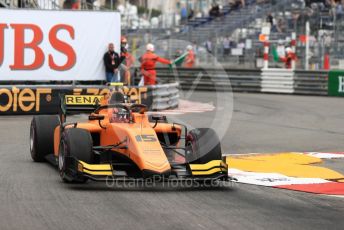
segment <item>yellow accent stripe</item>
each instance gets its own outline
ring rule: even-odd
[[[215,160],[211,161],[205,164],[190,164],[190,167],[192,171],[195,170],[206,170],[210,169],[214,167],[218,167],[220,166],[225,168],[229,168],[228,167],[222,160]]]
[[[88,164],[82,161],[79,161],[79,163],[81,163],[83,167],[88,169],[91,170],[98,171],[100,170],[107,171],[105,170],[112,171],[111,165],[109,164]],[[85,169],[84,170],[85,172]]]
[[[223,169],[223,168],[213,168],[213,169],[206,171],[192,171],[192,175],[209,175],[219,172],[224,172],[228,171]]]
[[[110,86],[124,86],[124,84],[120,82],[112,82],[111,81]]]
[[[257,155],[252,155],[238,156],[232,155],[227,157],[226,160],[227,164],[229,164],[230,168],[235,168],[243,171],[265,173],[279,173],[287,176],[301,178],[317,178],[330,180],[333,179],[344,178],[344,176],[340,173],[330,169],[318,166],[312,165],[317,163],[321,163],[323,161],[320,159],[315,157],[293,152],[294,153],[288,153]]]
[[[83,172],[91,175],[106,176],[111,176],[113,175],[112,171],[90,171],[86,169],[83,169]]]

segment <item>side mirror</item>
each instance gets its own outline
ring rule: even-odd
[[[106,119],[105,118],[105,116],[101,115],[90,115],[89,118],[90,121],[98,120],[98,121]]]

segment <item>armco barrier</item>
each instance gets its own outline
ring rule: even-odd
[[[229,69],[219,70],[215,68],[214,69],[188,68],[190,69],[182,68],[173,69],[173,71],[167,68],[157,68],[159,82],[179,81],[181,89],[186,90],[193,89],[203,91],[227,91],[231,90],[234,92],[255,92],[278,93],[309,95],[327,95],[328,73],[327,71],[311,71],[276,69],[261,70],[257,69]]]
[[[294,94],[315,95],[327,95],[328,81],[328,71],[308,71],[297,70],[294,74]]]
[[[188,90],[215,91],[254,92],[285,93],[307,95],[327,95],[328,85],[328,71],[294,71],[275,69],[264,71],[253,69],[230,69],[220,70],[215,68],[211,69],[190,68],[192,69],[179,68],[172,71],[167,68],[157,68],[159,85],[148,87],[138,87],[124,88],[125,92],[131,94],[131,98],[139,103],[147,104],[151,110],[163,110],[178,107],[179,92],[178,89]],[[58,112],[59,106],[59,94],[63,93],[68,94],[86,94],[97,95],[106,93],[109,89],[104,86],[96,85],[23,85],[14,85],[13,83],[0,85],[0,115],[39,114],[53,114]]]
[[[245,69],[247,70],[225,69],[225,70],[214,68],[201,69],[199,68],[179,68],[172,71],[168,68],[158,68],[157,71],[158,75],[158,79],[162,82],[176,81],[180,83],[181,89],[187,90],[191,88],[202,91],[228,91],[232,90],[235,92],[261,92],[261,79],[260,70],[253,70]]]
[[[41,114],[55,114],[59,112],[60,104],[60,94],[83,95],[103,95],[109,92],[111,89],[105,86],[101,86],[97,85],[93,86],[77,85],[79,86],[57,85],[2,85],[0,88],[0,115],[18,115]],[[179,94],[178,89],[178,83],[170,83],[172,84],[161,85],[150,87],[124,87],[123,89],[124,93],[129,94],[132,100],[138,103],[146,104],[151,110],[158,110],[174,108],[178,106],[178,98]]]
[[[171,83],[167,84],[164,84],[152,86],[149,87],[152,91],[152,107],[151,105],[152,110],[164,110],[178,107],[179,101],[179,84],[177,83]]]
[[[264,69],[261,74],[262,78],[261,84],[262,88],[261,87],[261,92],[276,93],[286,93],[290,94],[294,93],[294,71],[286,69]]]

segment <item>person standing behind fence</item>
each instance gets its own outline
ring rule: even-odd
[[[206,47],[207,52],[211,54],[212,52],[212,43],[210,39],[209,39],[204,43],[205,49]]]
[[[118,82],[120,81],[119,77],[118,68],[125,58],[124,56],[119,56],[119,54],[114,51],[114,45],[113,43],[109,43],[108,47],[108,51],[104,54],[103,59],[106,71],[106,81],[109,82]]]
[[[72,1],[71,9],[74,10],[79,10],[80,8],[80,2],[81,4],[80,0],[72,0],[71,3]]]
[[[224,58],[227,58],[229,56],[230,52],[230,48],[232,47],[230,47],[231,43],[230,45],[231,42],[229,37],[225,37],[223,40],[223,54]]]
[[[141,63],[141,72],[144,78],[144,85],[156,85],[156,63],[158,62],[164,64],[171,64],[171,61],[168,60],[160,57],[154,53],[155,48],[153,44],[147,44],[146,49],[146,53],[139,59]]]
[[[187,68],[193,68],[195,64],[195,53],[194,53],[192,45],[188,45],[187,47],[187,51],[188,53],[185,59],[184,63],[184,67]]]
[[[293,61],[296,61],[297,57],[296,59],[296,54],[294,53],[293,52],[291,48],[289,47],[287,47],[286,50],[286,56],[279,59],[285,63],[285,68],[288,69],[292,69],[292,65]]]
[[[186,24],[186,23],[188,19],[188,12],[187,8],[185,4],[183,4],[181,8],[181,23],[182,25]]]
[[[134,64],[135,60],[135,59],[128,51],[129,47],[128,42],[126,37],[122,36],[121,39],[121,52],[124,57],[125,55],[125,59],[121,65],[121,70],[124,70],[122,71],[121,72],[121,76],[122,82],[126,85],[130,86],[132,84],[131,69]]]

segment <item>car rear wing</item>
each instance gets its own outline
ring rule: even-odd
[[[88,112],[89,113],[93,112],[95,109],[99,107],[104,96],[98,95],[67,95],[61,94],[60,97],[60,115],[63,115],[64,117],[68,114]]]
[[[97,109],[101,104],[101,102],[104,98],[104,95],[71,95],[61,94],[59,95],[60,99],[60,115],[61,121],[65,121],[66,116],[67,114],[86,113],[91,113]],[[107,84],[107,88],[118,90],[118,89],[123,87],[123,83],[121,83],[114,82],[112,83]]]

